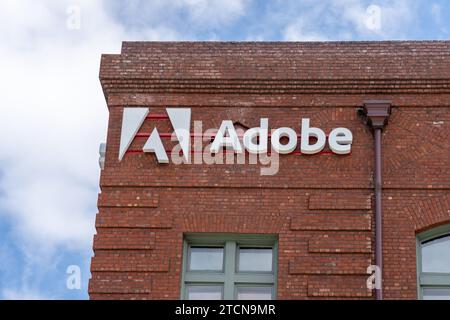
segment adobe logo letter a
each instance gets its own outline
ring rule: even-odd
[[[123,111],[121,134],[118,160],[121,161],[143,123],[149,112],[149,108],[135,108],[125,107]],[[188,108],[166,108],[170,121],[174,129],[175,134],[180,144],[184,156],[188,161],[190,153],[190,122],[191,110]],[[168,163],[169,160],[160,136],[158,130],[154,128],[143,148],[143,152],[151,152],[155,153],[158,163]]]

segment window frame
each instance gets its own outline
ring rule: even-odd
[[[450,287],[450,273],[430,272],[422,272],[422,243],[428,241],[444,236],[450,236],[450,224],[446,224],[420,233],[416,236],[416,250],[417,290],[418,299],[423,300],[423,288],[433,288]]]
[[[278,244],[278,235],[270,234],[233,234],[211,233],[185,233],[183,241],[182,271],[181,282],[181,290],[180,299],[187,299],[187,286],[192,285],[223,284],[223,300],[234,300],[237,296],[236,286],[240,285],[257,286],[255,285],[273,286],[272,294],[272,298],[276,299],[277,280]],[[214,271],[188,270],[190,246],[197,247],[212,247],[223,246],[224,250],[223,271]],[[272,248],[272,272],[254,271],[246,271],[238,272],[237,263],[239,246],[255,248]]]

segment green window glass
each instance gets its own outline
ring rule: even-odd
[[[275,299],[276,293],[277,245],[277,237],[273,235],[214,234],[186,234],[184,239],[182,285],[181,298],[190,300],[211,299],[265,300]]]
[[[417,238],[417,246],[418,290],[419,299],[432,300],[450,300],[450,225],[446,225],[419,234]]]

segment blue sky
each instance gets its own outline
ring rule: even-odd
[[[108,113],[98,79],[100,53],[119,53],[122,40],[212,40],[289,41],[377,40],[450,39],[450,0],[397,0],[387,1],[339,0],[320,1],[314,0],[272,1],[220,0],[126,1],[98,0],[66,1],[2,0],[0,7],[0,83],[2,100],[0,111],[0,299],[86,299],[95,220],[99,173],[98,160],[98,145],[106,139]],[[67,289],[67,268],[71,265],[80,266],[81,289]]]

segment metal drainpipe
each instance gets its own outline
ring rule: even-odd
[[[381,204],[382,194],[382,171],[381,164],[382,160],[381,145],[381,134],[384,127],[387,124],[389,116],[391,112],[391,105],[390,101],[384,100],[370,100],[364,102],[364,112],[368,125],[373,129],[374,137],[374,151],[375,157],[374,180],[375,202],[375,263],[379,270],[379,275],[381,278],[381,287],[376,290],[376,300],[383,300],[382,281],[383,267],[382,244],[382,208]]]
[[[383,264],[382,253],[382,210],[381,206],[382,186],[381,163],[381,128],[374,128],[375,159],[374,185],[375,187],[375,237],[376,241],[375,256],[375,263],[380,269],[380,276],[382,277]],[[376,290],[376,300],[382,300],[382,287]]]

